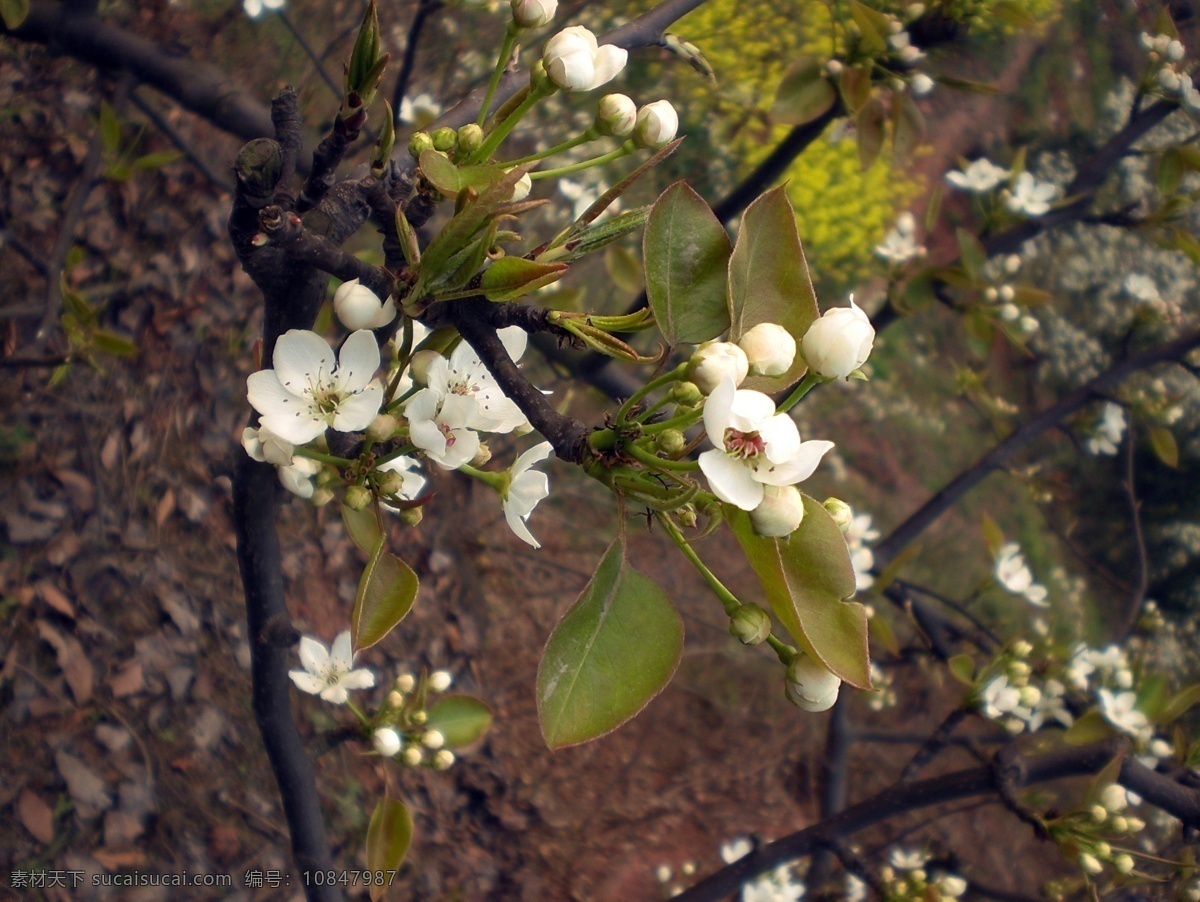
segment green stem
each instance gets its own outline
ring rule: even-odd
[[[520,29],[515,22],[510,21],[498,58],[491,77],[487,91],[481,105],[476,124],[482,127],[495,95],[500,80],[512,51],[513,46]]]
[[[693,565],[721,602],[727,615],[731,616],[741,607],[741,603],[720,581],[709,569],[699,557],[670,517],[659,512],[656,517],[667,533],[683,554]]]
[[[694,409],[673,418],[645,426],[642,430],[642,435],[654,435],[670,429],[686,430],[700,421],[703,415],[702,409]]]
[[[784,413],[788,411],[800,401],[814,386],[823,382],[823,378],[813,373],[810,369],[805,375],[802,381],[797,387],[777,408],[777,413]]]
[[[468,464],[459,466],[460,471],[489,486],[502,495],[507,491],[510,480],[507,472],[492,472],[480,470]]]
[[[616,423],[621,426],[627,422],[629,414],[636,405],[651,392],[672,382],[679,381],[684,378],[688,364],[685,362],[668,372],[652,380],[632,394],[619,408],[616,417]]]
[[[294,449],[294,456],[298,456],[339,467],[348,467],[353,465],[355,461],[339,457],[315,450],[301,447]]]
[[[767,644],[775,651],[779,660],[785,667],[789,667],[797,654],[797,649],[785,643],[773,635],[769,635],[766,640]]]
[[[396,410],[401,406],[415,394],[421,390],[421,386],[414,385],[398,398],[393,401],[386,407],[385,412],[390,413]]]
[[[506,168],[545,159],[568,150],[585,143],[596,139],[600,136],[593,125],[575,138],[570,139],[543,151],[510,161],[506,162],[502,165]]]
[[[610,152],[588,160],[555,169],[537,171],[529,173],[531,180],[536,180],[557,177],[570,174],[614,161],[630,154],[636,149],[632,141],[628,141],[620,147]]]
[[[545,89],[539,90],[536,86],[531,86],[524,100],[501,122],[489,133],[480,147],[468,157],[467,163],[486,162],[529,110],[539,101],[549,95]]]
[[[362,725],[368,727],[370,726],[370,721],[356,705],[347,698],[346,707],[354,713]]]
[[[404,316],[402,345],[398,352],[396,373],[388,385],[383,406],[385,411],[389,408],[404,372],[407,367],[412,348],[414,331],[412,319],[406,315]]]
[[[680,461],[664,459],[634,444],[626,444],[621,449],[628,454],[647,466],[656,469],[693,472],[700,469],[699,464],[690,460]]]
[[[375,463],[376,467],[382,464],[387,463],[401,456],[412,453],[417,450],[416,446],[410,443],[407,443],[377,459]]]

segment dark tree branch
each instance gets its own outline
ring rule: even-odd
[[[1141,369],[1180,357],[1200,344],[1200,331],[1193,331],[1173,340],[1130,356],[1114,365],[1095,378],[1029,419],[952,480],[873,548],[875,556],[875,573],[881,573],[900,552],[967,492],[1033,440],[1099,395],[1118,384],[1129,375]]]
[[[919,593],[935,600],[948,607],[967,620],[984,636],[989,640],[989,644],[979,646],[985,650],[993,650],[1002,644],[1000,638],[979,618],[971,612],[962,604],[925,586],[920,585],[904,580],[895,580],[897,584],[907,591]]]
[[[407,37],[404,54],[392,96],[392,107],[395,124],[400,125],[400,109],[408,90],[423,29],[428,18],[434,13],[442,8],[442,0],[419,0]]]
[[[1134,425],[1130,422],[1125,439],[1125,474],[1124,485],[1130,512],[1130,522],[1136,561],[1135,577],[1130,588],[1122,621],[1116,633],[1119,641],[1124,641],[1134,629],[1145,597],[1149,582],[1149,568],[1147,552],[1141,518],[1141,507],[1136,490]]]
[[[299,216],[272,205],[260,211],[260,224],[267,237],[293,260],[324,271],[344,281],[357,279],[383,299],[392,293],[393,279],[385,269],[367,263],[348,253],[331,241],[306,229]]]
[[[960,706],[949,713],[915,753],[903,769],[898,778],[898,783],[909,783],[949,744],[957,727],[967,717],[968,711]]]

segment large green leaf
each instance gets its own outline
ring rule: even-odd
[[[861,688],[870,688],[866,609],[859,603],[842,601],[854,594],[856,582],[846,543],[835,522],[820,503],[804,495],[805,515],[798,529],[785,539],[763,537],[756,533],[747,513],[726,504],[726,518],[762,585],[773,611],[803,650],[821,661],[824,666],[848,683]]]
[[[679,662],[683,643],[683,624],[660,585],[627,565],[623,538],[609,547],[582,595],[554,628],[542,655],[537,678],[537,702],[540,725],[549,748],[555,749],[588,741],[612,731],[639,713],[669,682]]]
[[[490,708],[481,701],[470,696],[460,695],[443,696],[429,708],[425,729],[435,729],[443,735],[447,747],[454,748],[469,745],[482,737],[489,727],[493,718]]]
[[[361,577],[351,618],[352,643],[355,650],[371,647],[385,637],[410,610],[415,600],[419,586],[417,575],[406,563],[385,550],[386,536],[380,535]]]
[[[838,92],[826,76],[826,70],[818,60],[808,57],[800,57],[788,71],[780,84],[770,112],[772,119],[779,123],[796,126],[801,125],[819,117],[830,109],[838,99]]]
[[[484,164],[477,165],[457,166],[445,154],[428,148],[420,153],[420,170],[428,181],[444,194],[452,198],[465,188],[469,187],[479,189],[485,188],[500,177],[504,171],[498,167]]]
[[[366,864],[369,871],[398,871],[408,851],[413,835],[413,823],[411,815],[404,803],[398,799],[385,797],[378,802],[369,822],[366,843]],[[370,891],[371,899],[376,900],[384,897],[386,886],[373,884]]]
[[[730,340],[736,341],[753,326],[766,322],[782,325],[796,339],[797,347],[811,323],[820,315],[797,229],[794,211],[783,188],[779,187],[760,196],[746,209],[729,265],[729,283]],[[806,369],[802,356],[797,352],[794,363],[785,374],[774,377],[750,377],[741,387],[769,392],[782,389],[798,380]]]
[[[727,233],[713,212],[694,190],[680,180],[665,190],[656,202],[648,220],[643,241],[647,297],[663,336],[669,344],[698,343],[714,338],[729,328],[729,315],[726,298],[727,272],[731,249]]]
[[[354,510],[342,504],[342,518],[348,534],[356,546],[365,553],[371,554],[378,543],[382,534],[376,507],[371,505],[361,510]]]
[[[27,16],[29,11],[29,0],[0,0],[0,18],[9,30],[15,30],[24,20]]]
[[[539,288],[552,283],[563,277],[569,268],[565,263],[541,263],[523,258],[505,256],[493,263],[483,274],[481,282],[481,291],[490,300],[500,302],[515,300]]]

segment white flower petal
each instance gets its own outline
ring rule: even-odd
[[[698,461],[714,493],[722,500],[735,505],[743,510],[750,511],[760,504],[764,496],[763,484],[755,479],[750,468],[741,461],[727,456],[724,452],[714,449],[700,454]]]
[[[294,414],[268,415],[261,417],[260,422],[262,427],[294,445],[302,445],[318,437],[325,431],[327,424],[323,419],[314,415],[309,411],[298,411]]]
[[[346,630],[340,633],[334,640],[330,655],[330,665],[332,670],[339,674],[347,672],[351,669],[353,661],[353,651],[350,631]]]
[[[753,476],[758,482],[770,485],[793,485],[806,479],[813,473],[824,455],[835,446],[833,442],[818,440],[811,440],[802,443],[794,456],[782,464],[771,465],[763,464],[756,467]]]
[[[764,452],[767,459],[773,464],[781,464],[789,460],[797,454],[801,446],[801,442],[799,432],[794,421],[785,414],[771,416],[759,423],[757,430],[764,443]]]
[[[356,393],[364,390],[374,377],[380,363],[380,357],[378,344],[374,335],[371,331],[363,329],[354,332],[346,340],[341,348],[335,382],[335,386],[339,391]]]
[[[732,378],[725,378],[716,386],[705,401],[703,415],[706,432],[711,442],[723,452],[725,448],[724,435],[730,424],[731,410],[737,389]]]
[[[330,661],[329,651],[322,643],[309,637],[302,637],[300,641],[299,656],[302,664],[306,671],[316,674],[323,674],[329,669]]]
[[[272,359],[275,373],[284,387],[297,394],[306,393],[311,385],[318,382],[328,382],[334,370],[334,358],[332,350],[326,341],[314,332],[303,330],[290,330],[277,340]]]
[[[304,670],[290,670],[289,676],[300,690],[307,693],[316,695],[324,691],[326,684],[325,680],[315,675]]]
[[[340,432],[355,432],[365,430],[375,418],[379,412],[384,392],[383,386],[377,383],[346,397],[338,404],[332,423],[333,428]]]
[[[514,463],[512,471],[514,482],[522,474],[538,463],[548,458],[553,452],[553,447],[549,440],[538,444],[528,449],[519,456]]]

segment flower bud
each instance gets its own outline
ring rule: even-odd
[[[416,132],[410,138],[408,144],[409,153],[414,159],[418,159],[423,151],[434,149],[433,141],[429,134],[425,132]]]
[[[692,356],[687,369],[687,377],[707,396],[726,378],[732,378],[736,386],[742,384],[748,373],[749,365],[745,352],[735,344],[728,342],[711,342],[700,347]]]
[[[399,691],[391,690],[386,697],[386,702],[389,707],[398,709],[404,704],[404,695]]]
[[[450,673],[444,670],[438,670],[433,672],[429,675],[427,684],[430,689],[436,692],[445,692],[450,686],[452,682],[452,677]]]
[[[624,68],[628,56],[627,51],[610,44],[600,47],[594,34],[584,26],[571,26],[555,35],[547,42],[541,62],[549,79],[556,87],[571,91],[590,91],[610,81]]]
[[[366,508],[372,499],[372,494],[370,490],[363,486],[359,485],[352,485],[347,488],[343,500],[343,504],[352,510],[360,511]]]
[[[520,28],[538,28],[549,24],[553,19],[556,13],[558,4],[557,0],[511,0],[511,5],[513,20]]]
[[[1185,50],[1181,42],[1177,38],[1168,42],[1164,54],[1167,60],[1174,62],[1179,62],[1185,57]]]
[[[966,890],[968,885],[965,879],[957,875],[949,874],[945,874],[938,878],[936,885],[939,890],[943,895],[956,898],[962,895]]]
[[[411,673],[406,673],[398,676],[394,684],[397,691],[407,693],[412,691],[416,684],[415,678]]]
[[[372,743],[375,749],[382,757],[389,758],[394,757],[401,749],[403,743],[400,734],[395,730],[389,727],[383,727],[375,731],[372,736]]]
[[[870,355],[875,333],[868,317],[852,300],[848,308],[834,308],[828,311],[811,325],[802,340],[802,353],[811,370],[816,374],[827,379],[847,377],[862,366]]]
[[[469,123],[460,127],[457,132],[457,147],[460,153],[471,154],[481,146],[483,139],[483,130],[477,123]]]
[[[1120,853],[1112,861],[1114,869],[1119,873],[1124,875],[1132,872],[1134,865],[1134,860],[1128,853]]]
[[[1128,821],[1122,815],[1114,815],[1109,822],[1110,829],[1115,833],[1122,834],[1128,832]]]
[[[491,460],[492,454],[487,444],[481,442],[477,451],[470,462],[471,466],[478,468],[484,466]]]
[[[404,473],[399,470],[389,470],[385,471],[376,471],[382,474],[377,483],[378,489],[381,494],[388,496],[394,496],[403,491],[404,483]]]
[[[391,296],[384,302],[369,288],[361,284],[357,278],[343,283],[335,293],[333,301],[334,310],[339,320],[350,331],[381,328],[391,322],[396,316],[396,306]]]
[[[428,713],[424,710],[415,710],[410,716],[411,722],[415,725],[420,726],[426,723],[428,718]]]
[[[1109,812],[1103,805],[1095,804],[1090,807],[1089,814],[1092,819],[1098,823],[1103,823],[1108,820]]]
[[[1095,851],[1097,856],[1104,859],[1107,859],[1111,857],[1112,851],[1110,846],[1106,841],[1101,841],[1096,844]]]
[[[514,186],[512,195],[510,201],[514,203],[526,199],[532,190],[532,180],[529,173],[524,173]]]
[[[421,740],[422,744],[431,749],[440,749],[445,743],[444,735],[439,730],[428,730],[422,735]]]
[[[782,326],[772,323],[760,323],[744,333],[737,343],[745,353],[749,364],[749,372],[754,375],[771,376],[783,375],[792,365],[796,352],[796,342],[793,336]]]
[[[1042,698],[1042,694],[1040,689],[1033,685],[1027,685],[1020,689],[1019,698],[1020,704],[1026,707],[1031,708],[1036,707]]]
[[[1135,817],[1126,818],[1127,829],[1130,834],[1134,834],[1142,831],[1145,827],[1145,823],[1142,819]]]
[[[333,491],[328,488],[321,487],[314,490],[309,500],[312,505],[319,507],[326,505],[335,497]]]
[[[660,452],[668,457],[675,457],[680,454],[686,449],[688,442],[683,433],[676,429],[666,429],[658,436],[657,447]]]
[[[1021,639],[1014,642],[1011,648],[1013,654],[1019,658],[1027,658],[1033,649],[1032,644],[1025,640]]]
[[[827,710],[833,706],[837,699],[841,682],[840,678],[824,668],[819,662],[804,654],[800,654],[794,660],[787,670],[785,692],[788,699],[803,710],[816,713]]]
[[[800,524],[804,516],[803,498],[798,490],[793,486],[779,486],[765,485],[763,500],[750,513],[750,519],[755,530],[760,536],[779,537],[791,535]]]
[[[1021,313],[1020,308],[1015,304],[1011,303],[1007,303],[1000,306],[998,310],[999,317],[1002,321],[1009,322],[1013,322],[1020,318]]]
[[[918,73],[911,79],[911,89],[913,94],[918,97],[924,96],[930,93],[936,85],[933,79],[925,73]]]
[[[401,759],[404,764],[411,767],[416,767],[422,762],[422,753],[420,749],[414,746],[410,746],[402,752]]]
[[[419,385],[427,385],[428,379],[428,367],[433,360],[441,355],[436,350],[419,350],[412,356],[409,367],[409,372],[414,382]]]
[[[770,616],[760,606],[753,604],[742,604],[730,618],[729,632],[742,643],[749,646],[755,646],[761,644],[770,635],[772,627]]]
[[[686,505],[678,510],[674,513],[678,522],[682,527],[690,529],[695,527],[698,521],[696,510],[692,505]]]
[[[384,442],[391,438],[395,435],[399,422],[397,418],[389,414],[380,413],[366,430],[366,436],[375,442]]]
[[[454,753],[447,749],[441,749],[435,753],[432,759],[432,764],[435,769],[441,771],[446,770],[453,765],[455,758]]]
[[[634,140],[638,146],[653,149],[658,149],[671,142],[675,137],[679,125],[678,114],[668,100],[659,100],[643,106],[637,113]]]
[[[423,518],[423,508],[419,507],[413,507],[411,508],[402,508],[398,510],[398,515],[402,522],[409,526],[414,527],[420,524]]]
[[[835,59],[830,59],[826,64],[825,68],[829,75],[836,78],[841,74],[844,69],[844,64],[841,60]]]
[[[1108,811],[1115,813],[1122,811],[1127,807],[1128,803],[1127,794],[1123,786],[1117,783],[1112,783],[1105,787],[1101,793],[1099,799],[1100,804]]]
[[[624,94],[614,93],[601,97],[594,126],[603,135],[625,138],[632,134],[638,117],[638,109],[633,100]]]
[[[675,382],[669,393],[670,400],[681,407],[696,407],[702,403],[704,396],[697,385],[689,381]]]
[[[823,503],[823,507],[832,518],[842,533],[846,534],[853,522],[855,516],[852,509],[846,502],[830,496]]]
[[[1027,680],[1031,673],[1031,668],[1025,661],[1010,661],[1006,669],[1011,683],[1022,683]]]
[[[456,130],[447,126],[436,129],[431,135],[434,149],[443,152],[448,153],[454,150],[457,145],[457,134]]]

